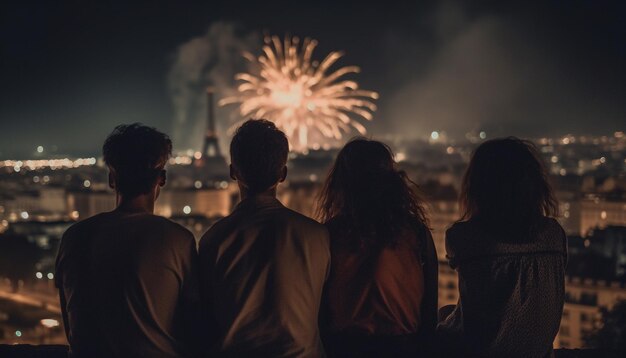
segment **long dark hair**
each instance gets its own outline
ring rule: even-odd
[[[363,138],[356,138],[347,143],[338,154],[320,195],[319,215],[323,223],[338,219],[341,224],[341,229],[346,231],[347,237],[355,240],[354,244],[361,245],[373,240],[381,246],[394,245],[399,231],[418,225],[426,228],[427,222],[423,200],[416,184],[409,179],[404,171],[398,169],[391,150],[386,144],[376,141]]]
[[[487,140],[474,151],[463,179],[460,197],[460,205],[463,213],[461,220],[482,222],[487,227],[499,232],[526,235],[535,228],[543,216],[558,217],[558,203],[550,186],[546,169],[536,147],[532,142],[514,137]]]

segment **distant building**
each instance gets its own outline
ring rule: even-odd
[[[445,235],[446,231],[455,221],[459,219],[459,207],[457,201],[445,200],[437,200],[430,203],[428,214],[429,216],[429,222],[435,246],[439,260],[446,260],[445,239]]]
[[[618,300],[626,300],[626,285],[624,282],[584,279],[577,277],[566,277],[566,290],[565,303],[559,332],[555,342],[555,347],[572,348],[584,347],[584,337],[590,333],[601,324],[601,319],[600,308],[611,309]]]
[[[452,269],[449,265],[447,261],[439,260],[438,295],[438,303],[439,307],[447,305],[453,305],[458,303],[459,294],[458,289],[458,277],[456,271]]]
[[[580,274],[589,274],[594,273],[594,277],[622,279],[626,280],[626,226],[609,226],[603,229],[594,229],[589,231],[586,237],[577,239],[573,237],[570,241],[570,250],[572,254],[572,263],[575,265],[580,261],[588,260],[590,263],[579,268]],[[589,272],[593,270],[597,272]]]
[[[589,230],[597,228],[601,229],[611,225],[614,226],[626,226],[626,200],[609,198],[602,198],[598,196],[583,199],[580,204],[581,217],[580,218],[580,233],[582,236],[586,235]]]
[[[82,220],[103,212],[112,211],[116,205],[116,197],[114,193],[110,191],[95,191],[85,190],[83,191],[77,191],[69,192],[67,196],[67,201],[68,213],[73,219]]]
[[[556,197],[559,203],[559,212],[560,216],[557,218],[567,235],[583,235],[580,231],[581,227],[581,205],[579,193],[574,191],[556,191]]]
[[[233,194],[234,186],[230,186],[225,189],[203,189],[165,190],[161,192],[160,196],[155,204],[155,214],[167,217],[172,217],[186,215],[202,215],[208,218],[215,217],[223,217],[229,214],[233,207]]]
[[[30,190],[20,191],[13,194],[4,193],[0,198],[0,205],[2,205],[5,216],[10,217],[13,213],[12,217],[20,218],[20,215],[25,212],[30,216],[36,215],[44,219],[58,219],[59,214],[65,214],[67,211],[66,194],[66,190],[60,187],[46,186],[35,190]]]

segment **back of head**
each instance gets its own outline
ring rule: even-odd
[[[341,219],[342,225],[356,240],[374,240],[383,246],[394,243],[397,232],[411,226],[415,222],[426,224],[426,218],[421,198],[417,186],[411,182],[403,171],[397,169],[392,152],[388,146],[380,142],[361,138],[349,141],[339,153],[327,179],[320,198],[320,217],[325,222],[334,218]]]
[[[281,180],[286,164],[289,151],[289,146],[287,138],[271,121],[262,120],[249,120],[237,129],[230,146],[231,164],[238,174],[240,180],[251,192],[261,192],[271,188]]]
[[[501,233],[518,234],[525,237],[538,223],[543,216],[556,216],[558,212],[558,206],[549,183],[546,170],[539,154],[533,143],[513,137],[490,140],[480,145],[474,152],[463,180],[460,199],[464,220],[475,220],[485,225],[485,227]]]
[[[114,175],[115,179],[115,189],[123,196],[130,198],[149,193],[153,188],[171,154],[172,143],[168,136],[160,132],[154,128],[135,123],[133,124],[117,126],[107,138],[103,146],[103,152],[104,160]]]

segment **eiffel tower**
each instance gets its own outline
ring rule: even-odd
[[[215,128],[215,124],[214,99],[214,88],[208,87],[206,91],[207,95],[207,128],[205,134],[203,148],[202,153],[203,157],[214,158],[223,158],[221,153]]]

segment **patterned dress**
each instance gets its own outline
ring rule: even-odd
[[[478,224],[471,222],[458,222],[446,232],[446,247],[449,264],[458,272],[460,297],[457,306],[438,326],[437,330],[447,350],[446,355],[501,357],[543,357],[552,355],[552,343],[558,331],[564,302],[564,277],[567,258],[567,246],[565,233],[555,219],[544,218],[532,236],[525,240],[508,240],[485,230]]]

